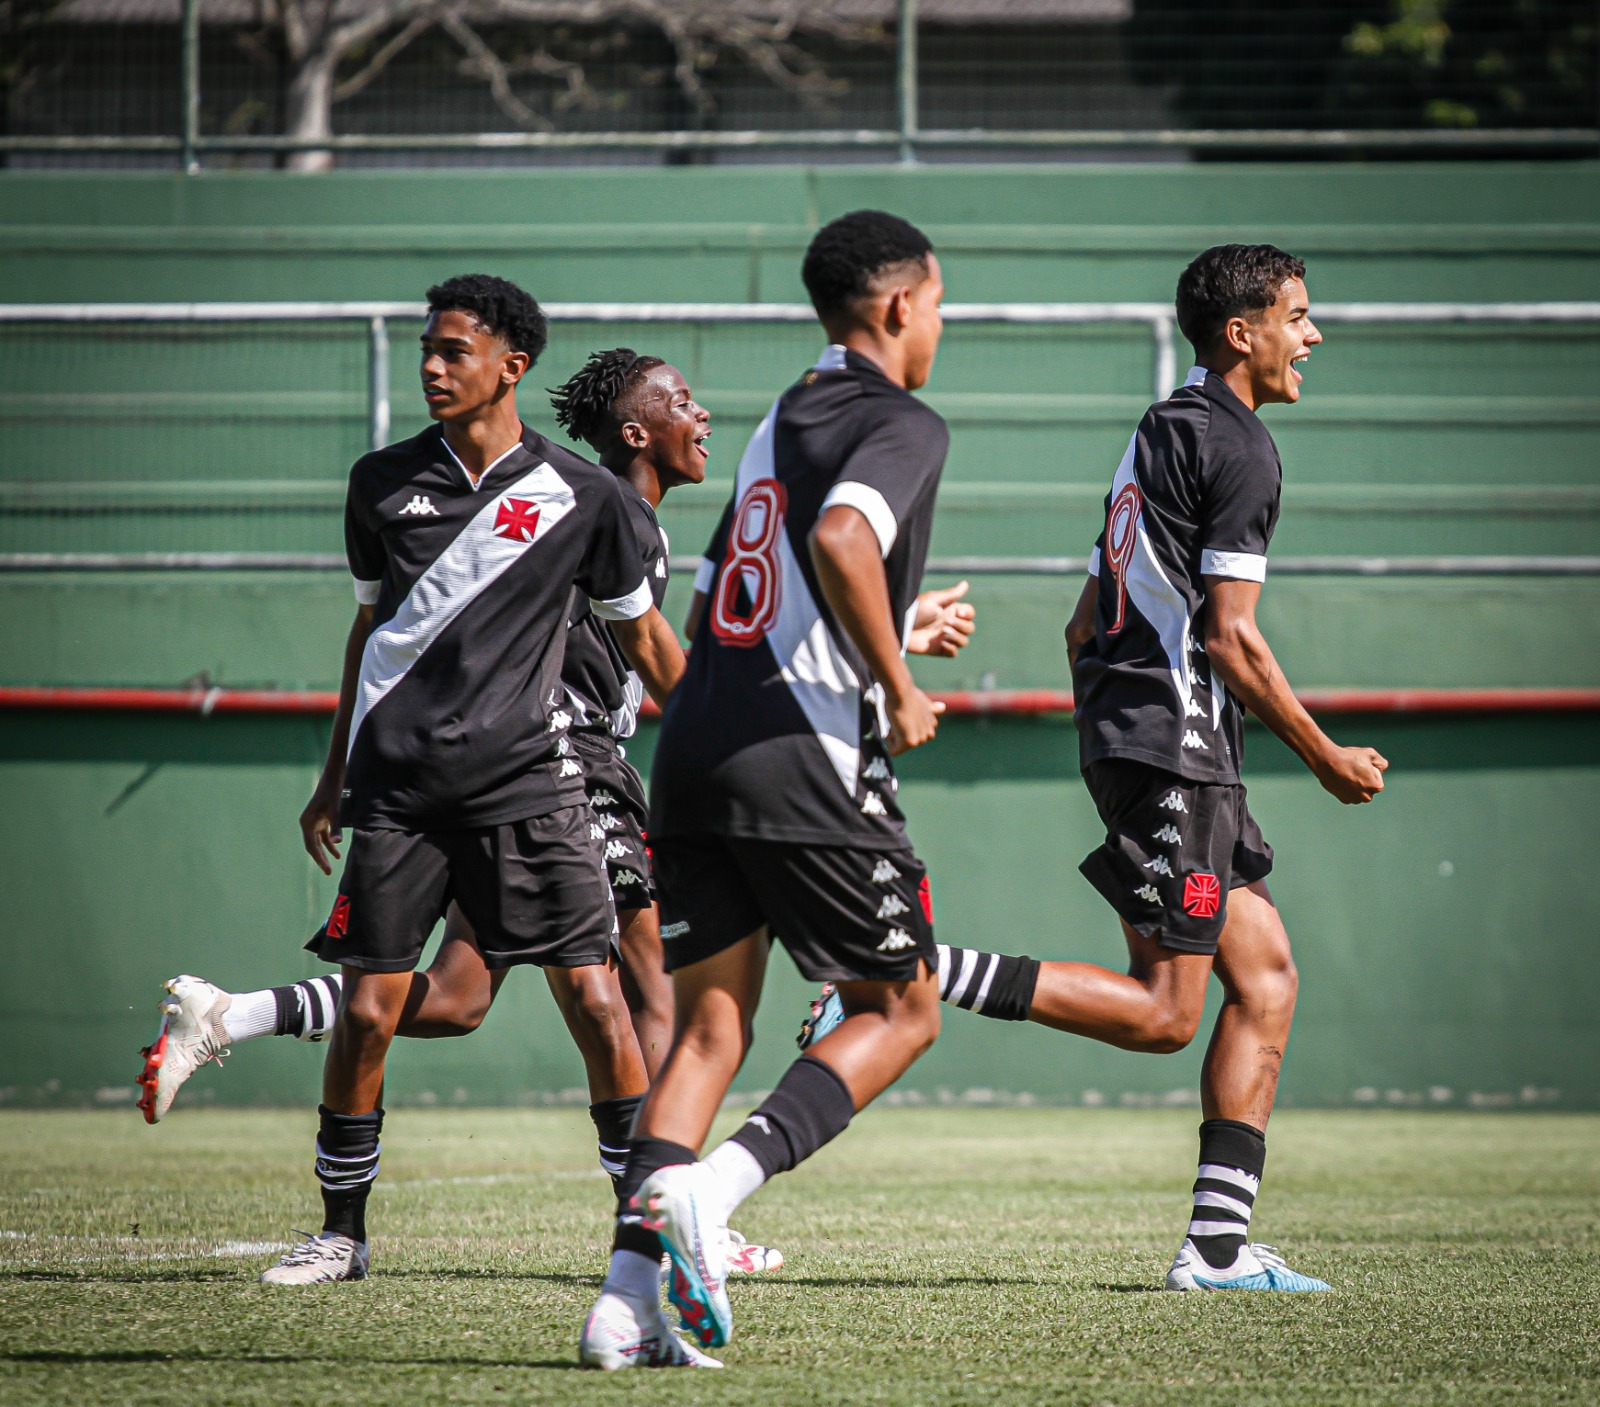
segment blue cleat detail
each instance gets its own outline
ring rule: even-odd
[[[1328,1283],[1293,1270],[1274,1248],[1261,1243],[1249,1243],[1243,1247],[1233,1265],[1220,1269],[1209,1265],[1187,1238],[1180,1249],[1166,1278],[1166,1289],[1173,1290],[1323,1292],[1332,1289]]]

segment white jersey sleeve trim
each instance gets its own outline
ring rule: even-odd
[[[1201,555],[1201,574],[1261,583],[1265,581],[1267,570],[1267,558],[1263,555],[1205,549]]]
[[[843,505],[857,509],[865,516],[878,539],[882,555],[886,558],[893,546],[898,533],[898,523],[892,510],[881,492],[869,485],[856,481],[845,480],[835,484],[824,499],[819,514],[836,505]]]
[[[702,557],[697,565],[694,577],[694,592],[704,594],[710,591],[715,575],[716,565],[711,559]]]
[[[355,598],[360,605],[372,605],[377,602],[382,584],[381,580],[368,581],[352,577]]]
[[[1087,567],[1087,575],[1093,577],[1099,577],[1102,567],[1102,555],[1100,547],[1096,546],[1092,548]]]
[[[626,596],[609,600],[598,600],[591,598],[591,607],[595,615],[601,619],[618,621],[636,619],[644,615],[653,605],[653,597],[647,581],[641,581],[638,587]]]

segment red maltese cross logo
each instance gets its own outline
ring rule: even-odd
[[[340,893],[337,897],[325,928],[327,937],[334,940],[344,939],[347,935],[350,911],[350,898]]]
[[[539,506],[535,503],[524,499],[507,498],[499,507],[493,532],[497,535],[526,543],[533,543],[539,518]]]
[[[1220,901],[1220,887],[1216,876],[1208,873],[1190,873],[1185,879],[1182,902],[1185,913],[1193,917],[1207,919],[1216,915]]]

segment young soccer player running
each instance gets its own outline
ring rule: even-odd
[[[703,1347],[727,1343],[733,1324],[726,1289],[728,1214],[771,1176],[797,1165],[836,1135],[935,1040],[939,1019],[927,875],[908,843],[889,757],[932,739],[939,709],[913,682],[901,654],[913,625],[948,432],[939,416],[908,393],[926,383],[941,332],[939,264],[926,237],[902,219],[863,210],[825,225],[810,245],[801,274],[831,344],[816,365],[776,402],[744,452],[731,501],[697,576],[695,644],[687,673],[665,709],[652,772],[651,836],[679,1020],[667,1061],[641,1108],[622,1190],[638,1194],[618,1222],[608,1277],[581,1333],[581,1361],[607,1369],[685,1362],[660,1350],[671,1338],[657,1301],[657,1264],[663,1245],[674,1263],[668,1292]],[[783,942],[804,975],[838,983],[846,1019],[800,1059],[734,1137],[697,1162],[713,1118],[743,1059],[772,936]]]
[[[1298,703],[1254,617],[1279,511],[1282,464],[1258,407],[1299,401],[1303,364],[1323,338],[1311,319],[1302,262],[1271,245],[1208,248],[1186,268],[1177,287],[1177,319],[1198,361],[1182,388],[1146,412],[1116,472],[1087,582],[1067,630],[1083,775],[1108,835],[1080,868],[1120,916],[1131,960],[1127,976],[1084,963],[1050,962],[940,946],[938,979],[944,1000],[1004,1021],[1025,1019],[1136,1051],[1166,1053],[1185,1048],[1197,1030],[1213,970],[1225,995],[1203,1067],[1199,1165],[1191,1222],[1165,1282],[1168,1289],[1325,1291],[1327,1283],[1293,1271],[1276,1252],[1247,1238],[1265,1162],[1265,1135],[1296,1000],[1297,978],[1284,925],[1265,883],[1274,855],[1249,811],[1241,778],[1244,707],[1254,713],[1300,757],[1325,789],[1344,805],[1370,802],[1383,788],[1387,762],[1373,748],[1336,745]],[[810,1024],[825,1031],[836,1015],[824,1005]]]
[[[559,677],[574,588],[587,598],[656,697],[664,699],[682,672],[682,652],[653,601],[641,552],[617,479],[523,426],[516,409],[516,387],[545,345],[545,319],[530,295],[504,280],[468,275],[431,288],[421,367],[423,392],[436,427],[356,462],[345,506],[347,550],[358,597],[326,767],[303,822],[309,845],[337,858],[339,826],[352,830],[336,903],[313,948],[342,969],[343,991],[326,1062],[316,1165],[325,1207],[324,1227],[262,1275],[267,1284],[306,1284],[363,1277],[368,1265],[365,1207],[378,1166],[385,1054],[415,994],[413,972],[429,932],[453,899],[470,923],[486,969],[541,965],[568,1010],[586,1018],[596,1008],[571,992],[620,991],[610,957],[616,922]],[[642,1094],[647,1077],[630,1032],[615,1041],[614,1095]]]

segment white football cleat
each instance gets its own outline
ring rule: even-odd
[[[157,1123],[165,1116],[182,1086],[203,1065],[228,1053],[228,1037],[221,1018],[231,1005],[231,995],[214,985],[192,975],[180,975],[164,984],[169,996],[158,1005],[162,1020],[155,1040],[142,1051],[146,1062],[137,1082],[145,1091],[137,1104],[149,1124]]]
[[[674,1266],[668,1283],[669,1297],[681,1313],[684,1325],[706,1349],[726,1344],[732,1336],[733,1320],[726,1285],[728,1255],[727,1228],[723,1223],[724,1207],[716,1174],[702,1162],[663,1167],[644,1182],[634,1201],[645,1227],[657,1233]]]
[[[784,1266],[784,1255],[776,1248],[750,1243],[736,1230],[728,1228],[726,1232],[728,1247],[727,1269],[729,1274],[754,1274],[779,1270]]]
[[[1261,1243],[1248,1243],[1242,1247],[1233,1265],[1220,1269],[1210,1266],[1187,1237],[1180,1248],[1166,1277],[1165,1288],[1172,1291],[1205,1290],[1303,1291],[1310,1292],[1330,1291],[1328,1283],[1293,1270],[1275,1249]]]
[[[580,1339],[579,1354],[582,1365],[611,1371],[628,1368],[721,1368],[723,1364],[684,1341],[668,1325],[657,1303],[638,1303],[614,1292],[603,1293],[588,1315]]]
[[[260,1282],[267,1285],[300,1286],[367,1279],[370,1260],[368,1245],[341,1234],[322,1232],[312,1235],[289,1251],[274,1265],[261,1274]]]

